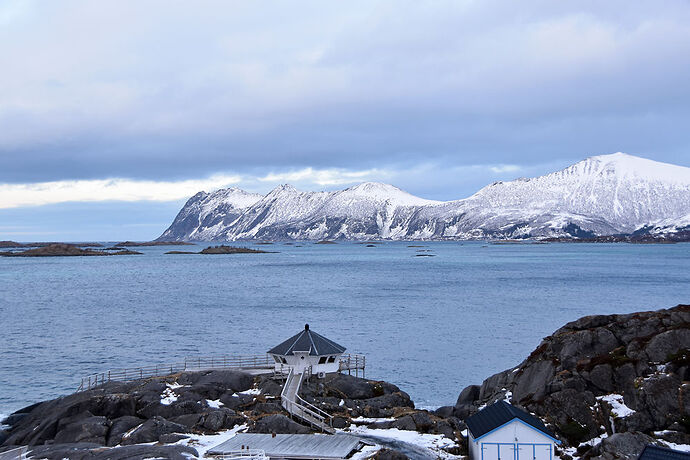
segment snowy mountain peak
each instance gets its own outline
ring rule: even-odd
[[[609,175],[624,179],[634,179],[690,185],[690,168],[670,164],[656,161],[624,153],[620,152],[611,154],[592,156],[567,168],[562,172],[579,174],[604,176]]]
[[[339,192],[342,195],[352,194],[362,197],[366,197],[378,201],[386,202],[398,206],[417,206],[443,203],[439,201],[429,200],[417,197],[399,188],[392,185],[378,182],[364,182]]]
[[[283,239],[443,239],[514,238],[556,236],[585,236],[629,233],[642,228],[668,232],[678,229],[685,231],[690,210],[690,169],[620,153],[590,157],[561,170],[538,177],[493,183],[468,198],[449,202],[440,202],[419,198],[391,185],[377,182],[365,182],[343,190],[328,192],[302,192],[287,184],[280,185],[264,196],[235,189],[222,189],[209,194],[199,193],[189,200],[160,239],[194,240]]]

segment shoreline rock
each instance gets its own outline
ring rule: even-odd
[[[680,444],[690,444],[690,383],[690,309],[690,305],[680,305],[669,309],[620,315],[587,316],[567,324],[548,337],[518,366],[491,376],[480,385],[471,385],[462,390],[454,406],[440,408],[436,413],[465,419],[487,404],[500,400],[505,400],[542,418],[566,445],[575,448],[581,458],[612,459],[607,446],[614,442],[613,434],[624,434],[639,438],[645,436]],[[609,438],[599,449],[582,444],[596,438]],[[617,458],[637,458],[623,455]]]

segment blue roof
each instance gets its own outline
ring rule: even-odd
[[[649,444],[643,450],[637,460],[690,460],[690,453],[670,449],[656,446]]]
[[[504,401],[499,401],[489,406],[468,418],[465,422],[474,439],[476,439],[513,420],[518,419],[549,437],[556,440],[554,435],[544,424],[541,420],[514,406]]]
[[[343,353],[346,349],[342,346],[316,333],[309,329],[308,323],[304,330],[268,351],[267,353],[284,356],[293,355],[295,351],[300,352],[307,352],[312,356],[334,355]]]

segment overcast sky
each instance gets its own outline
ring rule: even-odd
[[[387,181],[421,197],[446,200],[466,197],[492,181],[547,173],[593,155],[620,151],[690,167],[690,1],[536,1],[282,2],[60,1],[4,0],[0,2],[0,239],[148,239],[158,237],[190,194],[231,185],[262,193],[285,181],[305,190],[331,190],[367,180]]]

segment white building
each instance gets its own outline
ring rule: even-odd
[[[465,421],[468,428],[468,449],[472,460],[553,460],[555,456],[554,451],[556,445],[560,443],[539,419],[503,401],[499,401],[485,408]]]
[[[276,370],[293,367],[298,374],[310,368],[313,375],[323,375],[327,373],[334,373],[339,371],[340,357],[346,349],[342,346],[310,330],[307,323],[304,330],[268,351],[275,361]]]

